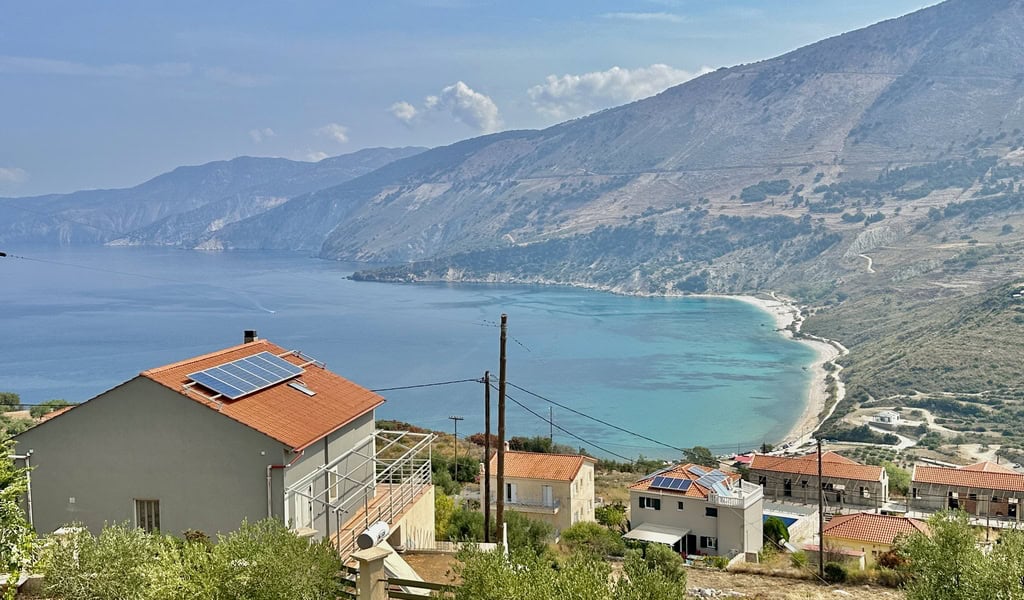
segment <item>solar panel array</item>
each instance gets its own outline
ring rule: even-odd
[[[684,492],[689,489],[692,482],[688,479],[677,478],[662,476],[656,476],[648,487],[652,489],[658,489],[674,491],[680,491]]]
[[[243,396],[272,386],[302,374],[304,369],[266,351],[251,356],[188,375],[188,378],[221,395],[233,400]]]
[[[691,465],[688,469],[689,472],[699,477],[705,475],[706,471],[700,467],[695,465]]]
[[[726,474],[717,470],[712,470],[707,472],[697,479],[697,483],[705,487],[710,488],[728,478]]]

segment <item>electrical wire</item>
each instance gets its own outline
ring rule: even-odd
[[[479,383],[483,383],[482,378],[473,378],[471,379],[465,379],[421,384],[383,388],[371,389],[370,391],[375,393],[380,392],[423,388],[472,382]]]

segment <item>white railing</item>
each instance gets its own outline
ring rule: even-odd
[[[355,539],[369,524],[382,520],[391,524],[431,483],[431,443],[435,438],[434,434],[379,430],[357,443],[353,448],[316,469],[292,484],[285,491],[285,521],[294,529],[315,531],[317,538],[328,534],[342,555],[347,557],[355,546]],[[322,519],[326,519],[326,527],[315,526]]]

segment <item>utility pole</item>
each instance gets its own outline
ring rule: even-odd
[[[485,417],[485,445],[484,468],[484,492],[483,501],[485,522],[484,529],[484,543],[490,543],[490,504],[491,490],[490,449],[491,429],[490,386],[489,371],[485,371],[483,379],[484,387]]]
[[[455,466],[454,470],[455,474],[455,479],[456,485],[458,482],[458,443],[457,426],[459,421],[464,420],[464,417],[460,416],[453,416],[455,415],[447,417],[453,421],[454,425],[454,439],[455,447],[454,456]]]
[[[552,452],[553,450],[553,407],[549,407],[549,441],[552,446]]]
[[[499,376],[498,399],[498,437],[497,460],[497,482],[496,524],[498,532],[502,531],[504,523],[504,509],[505,487],[504,475],[505,443],[506,361],[507,321],[507,314],[502,313],[500,324]]]
[[[824,581],[825,546],[823,537],[824,521],[823,481],[822,476],[822,443],[820,437],[817,441],[818,490],[819,526],[818,530],[819,536],[819,541],[818,574],[820,579]]]

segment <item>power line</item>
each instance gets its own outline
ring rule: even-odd
[[[381,392],[412,389],[423,388],[471,382],[478,383],[482,383],[482,379],[478,378],[473,378],[471,379],[465,379],[430,383],[422,384],[373,389],[369,390],[374,393]]]

